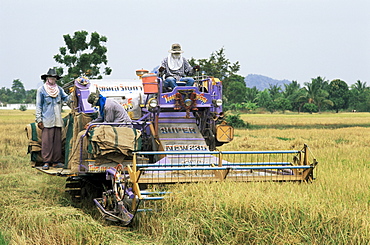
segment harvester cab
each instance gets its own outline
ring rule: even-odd
[[[165,89],[163,79],[145,70],[137,70],[138,79],[132,80],[92,80],[90,85],[75,83],[72,95],[75,99],[71,112],[65,119],[64,135],[65,149],[65,168],[44,170],[36,164],[36,169],[48,174],[67,177],[66,191],[76,200],[80,200],[85,196],[92,196],[96,207],[107,220],[116,221],[129,226],[137,212],[147,210],[141,208],[143,203],[154,200],[162,200],[168,193],[158,187],[168,184],[181,183],[220,181],[228,180],[244,182],[255,181],[286,181],[309,182],[314,179],[314,169],[317,163],[306,145],[300,150],[264,151],[218,151],[217,147],[232,141],[235,130],[225,122],[222,106],[222,82],[216,78],[204,76],[195,77],[194,86],[178,86],[171,90]],[[86,103],[88,95],[97,90],[106,97],[115,99],[126,109],[132,120],[132,128],[118,123],[106,123],[92,124],[85,130],[84,126],[96,116],[96,110]],[[30,140],[29,151],[31,155],[31,160],[37,163],[39,148],[38,128],[31,124],[26,127]]]
[[[160,151],[209,150],[214,151],[216,147],[232,141],[234,129],[223,120],[222,101],[222,83],[219,79],[205,76],[196,77],[194,86],[178,86],[171,90],[164,87],[162,78],[157,78],[155,74],[144,74],[142,78],[144,93],[146,95],[143,112],[145,118],[149,113],[152,118],[151,133],[156,143],[155,149]]]

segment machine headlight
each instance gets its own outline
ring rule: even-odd
[[[190,99],[186,99],[184,103],[186,104],[184,105],[188,107],[192,105],[192,100]]]
[[[154,108],[158,106],[158,100],[154,98],[149,101],[149,106],[152,108]]]
[[[221,99],[217,99],[216,101],[216,105],[219,107],[222,106],[222,100]]]

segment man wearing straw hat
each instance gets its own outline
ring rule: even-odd
[[[164,58],[159,69],[159,76],[165,79],[164,83],[164,87],[173,89],[177,86],[193,86],[194,82],[194,79],[190,77],[185,77],[194,75],[194,72],[199,70],[200,68],[198,65],[193,67],[192,68],[186,58],[182,57],[182,52],[180,44],[173,44],[169,53],[168,57]]]
[[[61,77],[57,75],[55,69],[50,68],[47,74],[41,75],[41,79],[45,81],[44,85],[38,88],[36,96],[36,120],[37,125],[42,131],[42,137],[41,154],[44,164],[41,169],[48,170],[50,166],[58,168],[64,167],[62,160],[62,142],[61,133],[63,125],[63,122],[61,114],[63,102],[67,102],[69,97],[68,96],[61,87],[56,84],[56,81],[60,79]]]

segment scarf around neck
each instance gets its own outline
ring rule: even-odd
[[[99,106],[99,112],[103,120],[105,119],[104,110],[105,105],[106,101],[106,97],[102,96],[103,95],[99,94],[99,99],[96,105]]]
[[[47,79],[44,85],[44,87],[48,95],[54,98],[58,96],[59,92],[59,88],[57,84],[56,83],[52,85],[52,83],[51,85]]]
[[[181,68],[183,64],[183,59],[181,54],[178,58],[176,58],[171,54],[169,54],[168,57],[168,66],[170,69],[171,70],[177,70]]]

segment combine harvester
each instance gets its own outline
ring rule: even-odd
[[[37,128],[33,123],[27,126],[29,131],[31,160],[36,162],[36,169],[48,174],[67,177],[66,189],[76,201],[91,197],[101,214],[108,220],[119,222],[123,225],[129,225],[137,213],[142,210],[142,203],[150,201],[163,199],[167,192],[159,190],[167,184],[218,181],[228,180],[245,182],[256,181],[285,181],[308,182],[314,180],[314,169],[317,163],[310,155],[308,145],[303,146],[302,150],[262,151],[218,151],[217,147],[233,140],[233,128],[223,120],[222,101],[222,82],[216,78],[203,76],[197,77],[194,86],[179,86],[170,91],[163,87],[163,80],[145,70],[137,70],[138,80],[92,80],[90,84],[82,85],[75,81],[72,95],[75,99],[71,113],[65,118],[65,168],[43,170],[37,162],[39,150],[36,134]],[[96,112],[87,102],[88,94],[97,90],[106,97],[118,100],[126,109],[133,120],[133,129],[115,124],[91,124],[89,128],[84,129],[85,124],[96,117]]]

